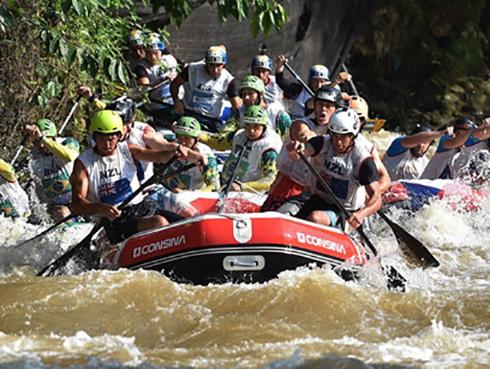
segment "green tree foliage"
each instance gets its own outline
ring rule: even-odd
[[[286,23],[287,19],[286,11],[279,1],[271,0],[208,0],[208,4],[217,6],[219,19],[224,22],[231,16],[242,22],[249,17],[251,25],[253,36],[257,36],[261,31],[267,36],[274,28],[278,30]],[[184,0],[171,1],[165,0],[150,0],[156,13],[162,6],[170,16],[172,23],[179,27],[184,19],[190,14],[192,10],[190,1]]]
[[[0,91],[0,117],[5,124],[0,125],[0,135],[20,141],[19,133],[25,124],[34,122],[41,117],[47,117],[61,124],[74,102],[77,86],[88,84],[108,96],[116,94],[115,85],[131,85],[133,81],[124,57],[126,50],[126,37],[130,29],[140,28],[135,2],[126,0],[8,0],[0,4],[0,53],[2,60],[0,67],[0,80],[2,84]],[[278,1],[253,0],[249,1],[239,0],[208,0],[211,5],[217,6],[220,20],[225,21],[229,16],[241,20],[250,19],[254,36],[261,31],[268,35],[274,28],[278,29],[288,20],[285,11]],[[163,7],[170,16],[171,21],[178,26],[193,11],[189,1],[175,0],[145,0],[142,5],[152,5],[155,11]],[[78,112],[74,130],[83,131],[83,114]],[[2,142],[1,158],[13,143]]]

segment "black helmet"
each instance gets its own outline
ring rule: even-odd
[[[454,130],[468,130],[472,129],[477,128],[476,124],[468,118],[466,117],[460,117],[456,119],[453,126]]]
[[[129,124],[133,122],[135,111],[135,107],[136,109],[135,103],[131,99],[126,96],[122,96],[108,104],[105,109],[115,111],[120,115],[124,123],[125,124]]]
[[[341,96],[341,92],[337,89],[333,87],[326,86],[322,86],[316,93],[315,98],[314,96],[315,101],[319,100],[331,102],[335,104],[336,106],[340,106]]]
[[[416,124],[412,134],[414,134],[424,132],[430,132],[433,130],[430,126],[423,122],[420,122]]]

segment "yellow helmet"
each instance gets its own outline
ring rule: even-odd
[[[105,134],[109,134],[120,133],[122,136],[123,130],[123,122],[121,116],[117,112],[109,110],[100,110],[92,117],[91,122],[89,129],[89,133],[92,135],[95,133]]]

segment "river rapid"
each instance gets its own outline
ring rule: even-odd
[[[195,286],[178,284],[155,272],[139,271],[92,271],[81,275],[45,278],[35,276],[36,272],[89,232],[91,225],[81,225],[53,232],[38,242],[18,247],[17,243],[37,234],[46,228],[0,217],[0,368],[55,368],[62,367],[85,368],[240,368],[247,369],[270,368],[455,368],[482,369],[490,367],[490,201],[487,197],[477,211],[467,212],[438,199],[411,217],[401,210],[393,210],[390,216],[425,244],[441,264],[439,268],[424,270],[410,266],[400,254],[394,237],[381,220],[374,220],[370,235],[385,264],[393,265],[408,281],[406,293],[387,291],[384,279],[375,262],[367,266],[360,282],[345,282],[329,269],[307,268],[284,272],[276,279],[264,284]]]

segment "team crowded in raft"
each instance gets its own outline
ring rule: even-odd
[[[360,131],[369,119],[367,102],[361,97],[344,94],[339,86],[352,76],[343,72],[336,81],[331,82],[328,67],[314,64],[309,71],[307,83],[314,97],[297,81],[288,81],[284,74],[285,56],[276,57],[274,76],[272,60],[266,55],[258,55],[252,58],[251,73],[239,81],[226,69],[228,54],[225,46],[212,46],[207,49],[204,60],[184,64],[171,55],[158,34],[146,35],[137,30],[130,32],[128,60],[138,85],[150,89],[150,100],[141,108],[153,124],[135,121],[135,102],[124,96],[106,104],[97,98],[88,86],[80,86],[78,93],[92,102],[94,109],[88,129],[87,148],[79,155],[80,145],[75,138],[58,136],[56,124],[46,118],[24,128],[35,144],[30,155],[30,170],[37,179],[37,194],[55,222],[71,214],[85,217],[96,216],[107,218],[106,230],[111,241],[116,243],[139,231],[162,226],[180,219],[197,215],[197,210],[176,195],[183,190],[220,191],[236,171],[231,191],[268,191],[268,196],[260,210],[285,213],[320,224],[336,226],[340,223],[339,210],[303,161],[302,154],[317,169],[341,202],[353,215],[346,221],[355,228],[382,207],[382,194],[390,188],[392,180],[457,178],[470,170],[477,175],[482,162],[475,161],[475,154],[488,154],[490,143],[490,118],[479,127],[466,117],[457,118],[450,129],[435,131],[423,124],[418,125],[413,134],[395,138],[382,159],[375,146]],[[28,198],[16,180],[12,166],[0,160],[0,205],[2,213],[7,217],[27,216],[29,212]],[[122,211],[116,207],[153,174],[153,162],[165,163],[171,160],[170,172],[193,161],[197,165],[148,190]],[[214,150],[231,150],[220,174]],[[168,142],[154,127],[170,127],[177,138]],[[430,161],[425,154],[436,138],[440,141]]]

